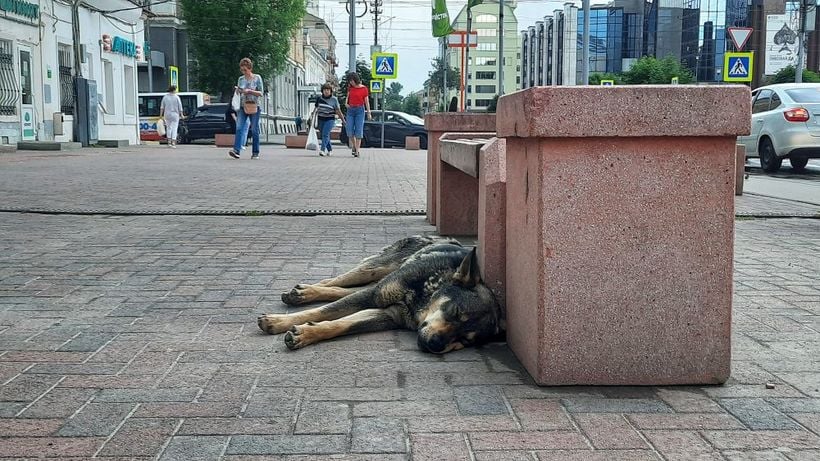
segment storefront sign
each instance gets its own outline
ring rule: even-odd
[[[31,19],[35,19],[39,17],[39,6],[35,4],[20,0],[0,0],[0,10],[10,14],[13,14]]]
[[[102,45],[104,51],[116,53],[131,57],[136,57],[137,53],[136,44],[128,40],[118,36],[111,37],[111,36],[105,33],[102,37]]]

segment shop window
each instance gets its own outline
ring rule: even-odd
[[[129,115],[135,115],[135,102],[136,96],[134,72],[134,68],[131,66],[124,66],[124,91],[125,113]]]
[[[115,113],[114,77],[113,66],[111,61],[104,60],[103,63],[105,86],[105,94],[104,96],[106,113],[110,115]]]
[[[74,89],[72,72],[73,62],[71,46],[66,44],[58,44],[58,68],[60,87],[60,110],[65,114],[73,114],[74,110]]]
[[[7,40],[0,40],[0,115],[16,115],[17,102],[19,95],[19,88],[15,81],[14,60],[12,42]]]

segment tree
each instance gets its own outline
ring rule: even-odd
[[[455,89],[460,87],[461,77],[460,71],[445,64],[443,58],[436,58],[432,60],[433,70],[428,73],[428,78],[424,85],[428,88],[430,93],[441,96],[444,92],[444,79],[446,74],[446,83],[447,89]]]
[[[386,110],[401,110],[404,97],[400,94],[404,86],[397,82],[391,82],[389,87],[385,88],[383,93],[384,101],[384,105]]]
[[[359,76],[363,84],[369,89],[372,78],[371,73],[371,69],[368,63],[362,60],[358,60],[356,64],[356,72]],[[348,86],[347,77],[348,72],[344,72],[346,73],[339,77],[339,84],[337,92],[337,99],[338,99],[343,112],[346,113],[346,103]],[[375,109],[375,107],[372,103],[372,94],[371,96],[371,108]]]
[[[791,65],[785,67],[769,79],[769,84],[784,83],[794,83],[796,71],[795,66]],[[819,74],[807,69],[803,69],[802,81],[808,83],[816,83],[820,82],[820,74]]]
[[[268,80],[284,66],[293,34],[305,13],[305,0],[244,0],[239,2],[232,0],[180,0],[182,15],[187,24],[187,31],[196,61],[192,72],[199,88],[212,93],[221,93],[223,101],[228,99],[240,73],[238,60],[248,56],[254,63],[254,72]]]
[[[641,58],[627,71],[621,74],[622,79],[624,84],[670,84],[673,77],[678,77],[680,84],[690,83],[693,79],[693,75],[691,71],[683,66],[676,58],[669,56],[662,59],[658,59],[650,56],[646,56]]]
[[[410,114],[418,116],[422,116],[421,103],[419,97],[413,94],[412,94],[405,98],[404,97],[403,107],[403,111]]]

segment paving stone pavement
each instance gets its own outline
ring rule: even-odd
[[[412,332],[392,331],[341,338],[294,352],[285,349],[281,336],[263,335],[254,324],[258,313],[287,312],[278,295],[296,282],[331,277],[401,236],[434,231],[420,216],[217,217],[213,216],[91,216],[0,213],[0,457],[22,459],[48,457],[65,459],[254,460],[270,459],[433,460],[816,460],[820,454],[820,219],[737,219],[736,225],[735,288],[732,377],[725,386],[629,387],[537,387],[503,343],[438,356],[418,352]],[[59,197],[70,207],[74,191],[80,205],[95,206],[95,197],[121,207],[129,191],[132,204],[208,206],[197,191],[170,184],[167,202],[160,202],[168,176],[160,171],[147,190],[133,185],[125,172],[97,179],[108,186],[91,192],[80,187],[94,179],[77,177],[99,154],[23,159],[14,171],[37,169],[37,175],[14,178],[0,162],[3,199],[26,205],[26,198],[7,196],[9,189],[34,189],[32,178],[49,177],[33,201]],[[380,163],[392,179],[421,178],[423,165],[364,158],[357,168],[370,170]],[[227,188],[236,191],[250,170],[228,170],[216,166]],[[391,206],[392,183],[355,184],[350,189],[385,191],[384,206]],[[291,171],[306,160],[284,153],[278,169]],[[299,199],[303,190],[295,187],[275,200]],[[251,203],[263,194],[252,191],[236,203]],[[190,161],[205,171],[210,157]],[[372,173],[350,173],[360,182]],[[168,174],[185,171],[185,167],[168,167]],[[148,159],[167,154],[163,151],[146,153]],[[304,189],[321,190],[323,184],[311,184]],[[343,179],[328,187],[340,191]],[[209,184],[206,195],[219,189]]]

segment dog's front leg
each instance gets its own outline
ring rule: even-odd
[[[258,327],[269,334],[279,334],[290,330],[293,326],[300,325],[310,322],[319,322],[339,319],[367,308],[382,307],[375,302],[373,288],[369,288],[353,293],[327,305],[290,314],[267,314],[258,317]]]
[[[292,327],[284,336],[284,341],[287,347],[292,350],[299,349],[311,344],[340,336],[375,331],[381,331],[400,328],[402,326],[398,318],[398,314],[394,306],[384,309],[367,309],[336,320],[305,324]]]

